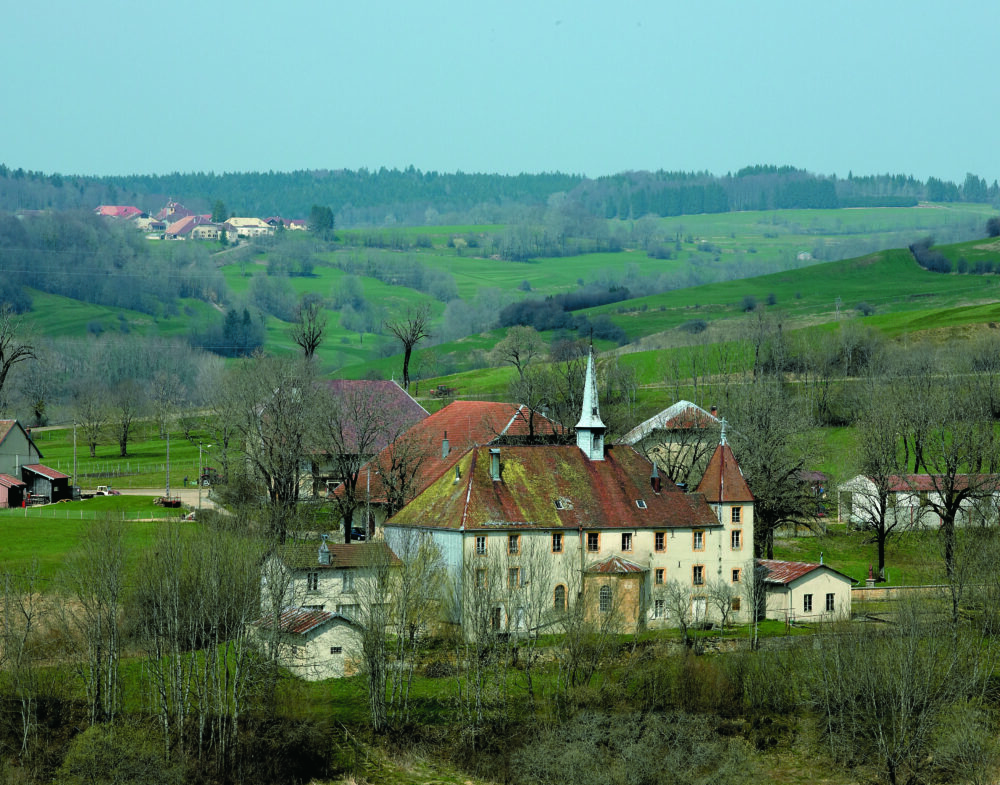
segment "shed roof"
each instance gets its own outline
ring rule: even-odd
[[[8,488],[17,487],[21,487],[27,485],[22,480],[7,474],[0,473],[0,485]]]
[[[25,464],[22,468],[51,480],[69,479],[69,476],[41,464]]]

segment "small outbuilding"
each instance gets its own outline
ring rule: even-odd
[[[25,498],[26,488],[26,484],[19,479],[8,474],[0,473],[0,508],[10,508],[21,507]]]
[[[276,619],[268,614],[254,623],[259,637],[266,640],[277,622],[280,663],[295,675],[309,681],[314,681],[353,675],[357,671],[356,657],[360,649],[358,632],[360,628],[358,624],[346,616],[334,612],[304,608],[285,608]]]
[[[29,464],[22,466],[22,476],[31,497],[42,497],[51,502],[56,502],[65,499],[72,499],[73,495],[69,476],[41,464]]]
[[[851,587],[854,582],[850,577],[824,564],[759,559],[756,563],[767,571],[763,578],[766,596],[766,617],[791,623],[805,621],[831,621],[851,618]]]

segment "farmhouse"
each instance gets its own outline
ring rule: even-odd
[[[934,507],[942,503],[944,494],[950,491],[947,478],[924,474],[910,474],[889,477],[885,516],[887,526],[902,528],[939,528],[942,520]],[[962,501],[956,524],[996,522],[1000,508],[1000,475],[956,475],[953,490],[968,493],[969,498]],[[860,528],[869,528],[877,518],[881,504],[876,483],[869,477],[858,475],[838,486],[839,509],[838,521]]]
[[[258,639],[265,647],[272,639],[278,647],[280,664],[295,675],[309,681],[350,676],[356,672],[356,660],[358,653],[358,624],[351,619],[340,614],[328,611],[290,607],[281,611],[276,618],[268,614],[254,623]]]
[[[712,616],[707,592],[716,581],[731,588],[735,601],[753,539],[753,501],[726,440],[717,446],[698,492],[685,493],[630,445],[605,445],[605,427],[600,417],[593,354],[589,355],[575,445],[495,442],[468,445],[456,460],[444,449],[447,468],[416,494],[415,498],[385,523],[385,539],[391,546],[408,532],[419,531],[432,538],[444,557],[454,598],[450,622],[469,625],[471,613],[484,614],[493,626],[524,633],[559,624],[561,615],[580,602],[587,617],[599,619],[615,615],[622,632],[670,624],[664,594],[668,585],[683,587],[695,617],[704,621]]]
[[[0,507],[19,507],[32,496],[50,501],[56,501],[73,497],[69,477],[41,464],[42,455],[29,434],[17,420],[0,420]]]

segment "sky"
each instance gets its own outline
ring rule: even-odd
[[[7,4],[0,19],[0,163],[48,173],[98,175],[416,167],[441,172],[537,173],[557,171],[594,177],[629,170],[707,171],[719,175],[753,164],[792,165],[823,175],[897,173],[962,181],[970,171],[992,182],[1000,177],[997,143],[999,112],[994,3],[873,0],[864,2],[554,1],[486,3],[427,0],[319,0],[172,2],[42,0]]]

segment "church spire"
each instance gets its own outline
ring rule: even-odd
[[[599,410],[599,402],[597,388],[592,344],[589,353],[584,385],[582,411],[580,419],[576,426],[577,446],[587,455],[590,460],[604,460],[604,435],[606,428],[600,417]]]

